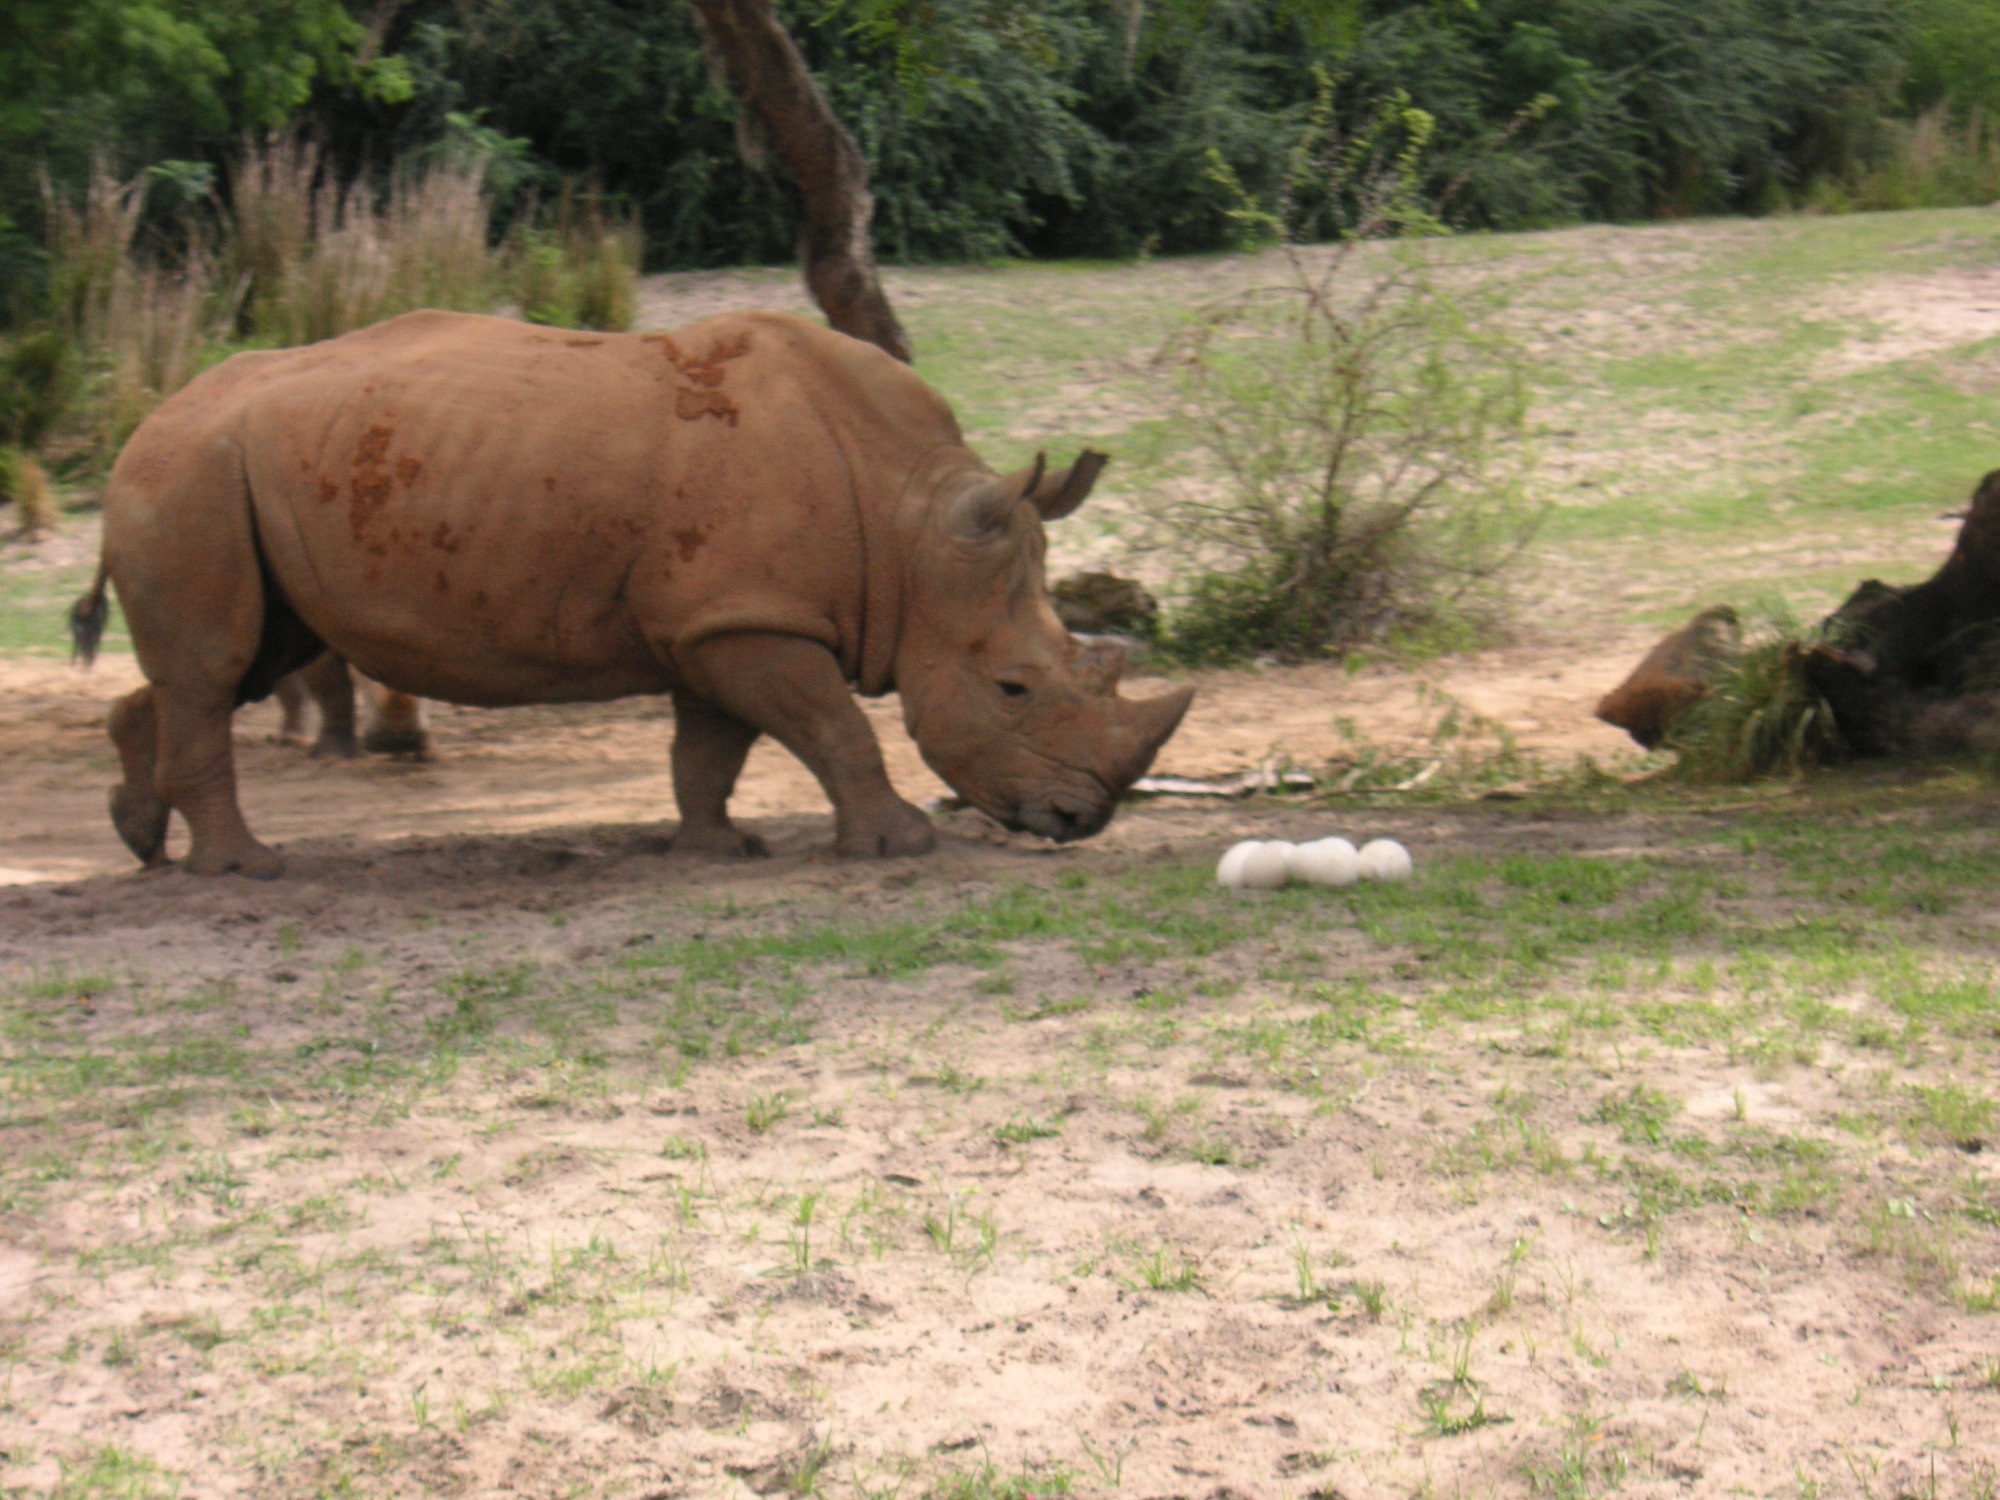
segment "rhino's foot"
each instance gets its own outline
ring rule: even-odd
[[[898,801],[891,808],[865,819],[839,819],[835,847],[836,854],[845,858],[868,858],[909,856],[927,853],[936,847],[936,833],[928,817],[914,806]]]
[[[283,872],[283,860],[276,852],[251,837],[236,842],[203,844],[199,840],[181,864],[188,873],[207,876],[235,872],[256,880],[273,880]]]
[[[316,740],[311,743],[310,753],[313,758],[356,758],[360,751],[352,731],[342,732],[323,730]]]
[[[362,747],[371,753],[428,761],[431,757],[431,738],[427,730],[384,727],[368,729],[362,740]]]
[[[769,850],[765,840],[758,835],[740,830],[731,825],[694,827],[683,825],[669,841],[669,847],[676,853],[709,856],[768,858]]]
[[[146,867],[153,868],[165,863],[165,845],[170,809],[166,802],[150,791],[125,783],[113,788],[110,795],[110,813],[115,828],[123,842]]]

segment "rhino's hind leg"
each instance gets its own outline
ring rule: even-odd
[[[165,846],[170,808],[154,787],[159,734],[152,687],[144,686],[117,701],[111,709],[107,730],[120,756],[125,780],[110,793],[110,808],[113,825],[123,842],[148,869],[166,864]]]
[[[799,636],[745,633],[713,637],[696,645],[684,658],[690,686],[727,714],[779,740],[813,772],[835,807],[837,853],[854,858],[920,854],[935,847],[935,832],[925,814],[899,797],[888,779],[876,736],[853,696],[830,649]]]
[[[675,797],[682,821],[671,843],[676,851],[689,853],[764,856],[769,852],[762,838],[738,829],[728,815],[727,804],[745,760],[761,731],[683,689],[674,693],[675,733],[671,757]]]
[[[228,688],[204,691],[190,686],[168,687],[155,684],[154,706],[159,720],[157,793],[182,814],[189,826],[192,844],[182,866],[193,874],[218,874],[234,871],[259,879],[275,878],[282,871],[282,859],[249,832],[238,803],[231,736],[234,701]]]

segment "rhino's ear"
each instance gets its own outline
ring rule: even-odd
[[[1015,508],[1023,497],[1019,479],[1014,476],[990,476],[960,492],[949,504],[949,528],[960,537],[975,541],[1006,529]]]
[[[1035,465],[1026,477],[1020,496],[1032,503],[1045,521],[1059,520],[1073,512],[1088,495],[1109,458],[1105,455],[1086,448],[1073,464],[1063,470],[1046,473],[1044,456],[1038,453]]]

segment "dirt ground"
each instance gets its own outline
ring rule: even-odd
[[[385,841],[425,834],[518,832],[552,826],[672,823],[668,762],[673,717],[666,703],[636,700],[602,707],[490,710],[438,706],[432,718],[439,755],[428,765],[370,757],[329,763],[273,742],[279,717],[272,703],[247,708],[239,718],[238,757],[246,814],[267,842],[339,836]],[[1339,726],[1344,720],[1377,751],[1429,758],[1457,747],[1437,745],[1434,732],[1454,701],[1469,729],[1481,718],[1506,727],[1524,751],[1559,765],[1585,754],[1611,761],[1636,754],[1627,737],[1590,718],[1590,707],[1649,645],[1642,631],[1580,657],[1521,646],[1454,661],[1429,674],[1375,668],[1354,677],[1334,666],[1196,674],[1196,706],[1155,767],[1162,774],[1221,778],[1277,760],[1316,767],[1356,756],[1356,741]],[[46,659],[0,660],[0,764],[6,767],[9,813],[0,831],[0,883],[126,872],[132,862],[109,827],[103,803],[117,765],[102,731],[107,704],[140,681],[130,657],[106,657],[88,674]],[[732,805],[738,816],[759,819],[826,813],[825,797],[808,773],[781,748],[767,741],[756,747]],[[867,705],[897,786],[914,801],[947,795],[904,732],[894,697]],[[1129,688],[1139,695],[1160,684],[1139,678]]]
[[[1622,1184],[1590,1170],[1622,1149],[1596,1101],[1642,1087],[1672,1100],[1692,1138],[1830,1142],[1857,1197],[1887,1194],[1926,1226],[1972,1189],[1894,1137],[1850,1158],[1841,1123],[1884,1077],[1878,1057],[1832,1045],[1803,1062],[1747,1045],[1623,1038],[1610,1020],[1547,1029],[1505,1008],[1405,1038],[1321,1025],[1283,969],[1329,984],[1422,973],[1421,951],[1380,942],[1352,917],[1232,948],[1212,966],[1012,941],[1001,974],[950,960],[882,978],[861,956],[718,999],[724,1008],[807,1018],[717,1046],[662,1032],[707,950],[1005,907],[1019,889],[1075,895],[1211,860],[1238,835],[1396,834],[1419,856],[1630,858],[1701,832],[1659,817],[1534,811],[1509,803],[1384,811],[1139,806],[1088,845],[1056,851],[948,813],[942,850],[919,866],[836,864],[817,814],[769,817],[770,861],[681,863],[635,824],[560,822],[558,761],[514,734],[482,753],[538,764],[543,789],[513,827],[382,840],[326,820],[291,825],[288,878],[270,885],[128,874],[0,891],[0,966],[16,986],[8,1033],[21,1065],[0,1138],[16,1165],[0,1220],[0,1494],[247,1496],[1133,1495],[1158,1496],[1989,1494],[2000,1444],[1992,1317],[1962,1308],[1827,1207],[1770,1218],[1726,1201],[1647,1227]],[[455,759],[427,769],[335,768],[334,782],[357,805],[451,774]],[[1953,1243],[1968,1276],[2000,1275],[1992,1230]],[[457,1040],[479,997],[522,995],[476,1042]],[[1488,1132],[1546,1119],[1541,1168]],[[251,740],[281,787],[312,786]],[[1287,1052],[1286,1026],[1320,1037],[1319,1051]],[[1951,1071],[1992,1084],[1990,1067],[1961,1055]],[[569,739],[573,775],[604,743]],[[686,967],[629,967],[659,949]]]

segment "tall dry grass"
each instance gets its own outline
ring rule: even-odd
[[[197,374],[218,340],[216,281],[201,225],[190,223],[178,264],[166,264],[144,253],[136,241],[144,207],[145,178],[120,182],[100,168],[91,175],[80,202],[65,201],[51,191],[48,202],[52,268],[50,295],[56,326],[82,353],[90,369],[84,405],[87,441],[107,451],[115,448],[147,412]]]
[[[121,182],[100,169],[75,201],[49,191],[51,318],[81,353],[90,373],[81,424],[87,444],[106,459],[149,411],[235,346],[284,347],[326,339],[416,308],[490,310],[510,300],[536,321],[615,329],[629,327],[635,315],[640,243],[635,229],[563,193],[550,226],[525,225],[497,244],[484,164],[461,158],[406,166],[384,186],[365,180],[341,182],[315,147],[295,137],[246,144],[228,175],[227,205],[214,198],[183,211],[165,233],[146,235],[146,177]]]
[[[313,148],[294,139],[246,149],[231,179],[230,272],[246,288],[240,332],[257,343],[287,346],[328,338],[419,307],[482,311],[495,305],[504,288],[504,257],[492,244],[492,204],[485,191],[484,170],[478,163],[450,162],[399,172],[385,194],[364,180],[342,184],[328,175]]]

